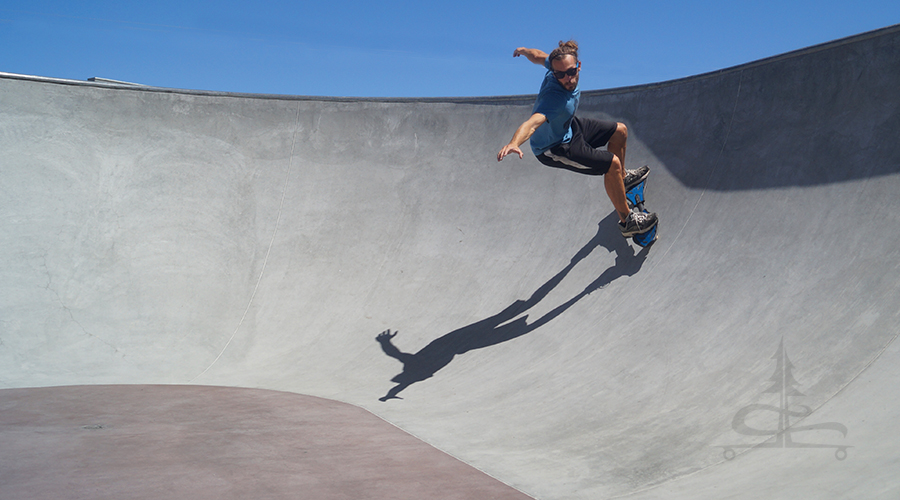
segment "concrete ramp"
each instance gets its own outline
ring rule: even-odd
[[[900,28],[893,27],[746,65],[668,83],[584,93],[579,114],[623,121],[630,129],[626,167],[651,166],[647,206],[660,214],[660,240],[645,250],[620,237],[600,180],[543,167],[532,156],[495,162],[496,153],[530,112],[533,96],[422,100],[329,99],[228,94],[131,87],[0,74],[0,259],[0,388],[0,420],[26,388],[61,386],[182,385],[265,389],[326,398],[359,407],[529,496],[540,499],[897,498],[899,494],[900,334]],[[22,414],[0,426],[29,425]]]

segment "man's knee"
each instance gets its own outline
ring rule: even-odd
[[[628,135],[628,131],[627,126],[623,123],[619,122],[613,135],[610,142],[620,142],[624,144],[627,140]]]

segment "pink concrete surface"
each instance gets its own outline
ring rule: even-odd
[[[481,499],[516,500],[531,498],[413,437],[361,408],[320,398],[275,391],[200,386],[116,385],[0,390],[0,497],[4,500],[87,499],[359,499],[386,500],[417,499]]]

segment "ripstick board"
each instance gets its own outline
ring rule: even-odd
[[[626,191],[626,197],[631,205],[636,209],[644,213],[649,213],[644,205],[645,197],[644,193],[646,182],[646,178],[643,181]],[[650,230],[642,234],[633,235],[632,239],[638,246],[645,247],[653,243],[657,239],[658,225],[658,221]]]

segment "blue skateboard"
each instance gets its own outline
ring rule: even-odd
[[[644,206],[645,197],[644,194],[646,179],[626,191],[626,197],[631,207],[645,213],[649,213]],[[638,246],[645,247],[653,243],[657,238],[658,223],[648,231],[642,234],[633,235],[632,239]]]

